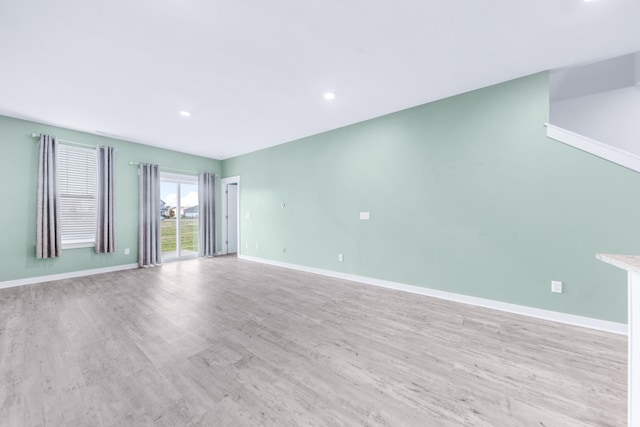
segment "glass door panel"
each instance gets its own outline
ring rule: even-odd
[[[183,258],[197,257],[198,253],[198,188],[197,177],[167,173],[161,173],[161,227],[162,261],[168,261]]]
[[[198,207],[198,189],[197,184],[192,184],[180,183],[180,204],[182,211],[179,234],[180,238],[180,252],[181,256],[198,256],[198,224],[199,220]]]
[[[176,214],[177,204],[178,184],[174,182],[165,181],[161,179],[161,223],[160,227],[162,256],[163,261],[178,258],[177,233],[177,225],[178,219]]]

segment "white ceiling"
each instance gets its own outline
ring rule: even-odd
[[[0,0],[0,114],[29,119],[93,133],[106,132],[127,140],[222,159],[311,135],[535,72],[608,58],[640,50],[640,0],[517,0],[316,0]],[[321,95],[334,90],[337,99],[326,101]],[[191,111],[191,118],[180,117],[180,110]]]

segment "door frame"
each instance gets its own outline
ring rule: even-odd
[[[240,202],[241,198],[240,183],[240,176],[234,176],[232,177],[223,178],[220,180],[221,196],[221,240],[222,244],[221,246],[222,250],[217,254],[224,255],[228,254],[228,238],[227,199],[226,194],[227,189],[226,187],[230,184],[237,184],[237,204],[236,208],[237,220],[237,253],[240,254],[241,246],[240,241]]]

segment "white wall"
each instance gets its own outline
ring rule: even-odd
[[[555,70],[550,71],[549,88],[551,104],[558,101],[629,87],[635,84],[636,63],[640,60],[640,54],[630,54],[590,64]]]
[[[550,123],[603,143],[640,155],[640,86],[632,86],[623,88],[564,100],[552,101],[550,107]]]

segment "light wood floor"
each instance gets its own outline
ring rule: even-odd
[[[344,426],[359,425],[382,426],[623,426],[626,419],[626,338],[619,336],[388,290],[223,257],[166,264],[160,268],[134,270],[0,290],[0,425],[7,426],[72,425]]]

